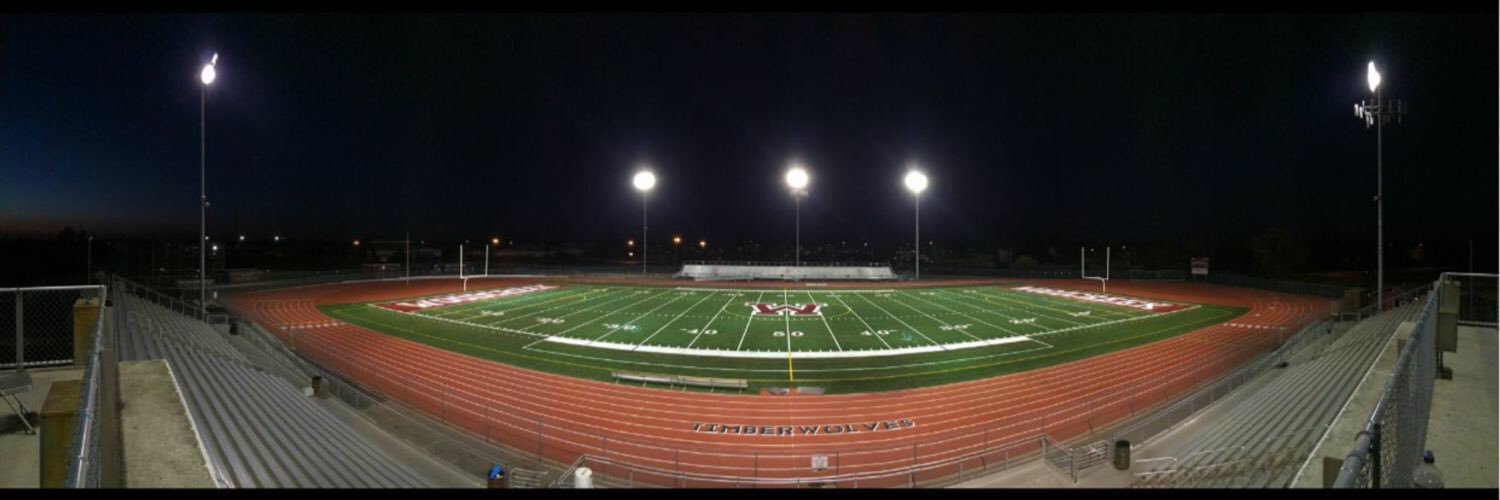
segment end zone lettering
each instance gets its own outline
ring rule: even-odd
[[[1039,287],[1023,286],[1010,289],[1012,290],[1039,294],[1132,308],[1157,313],[1169,312],[1188,307],[1186,305],[1171,303],[1129,298],[1111,295],[1099,294],[1079,291],[1061,290]]]
[[[754,436],[793,436],[853,434],[867,432],[894,431],[916,427],[914,420],[903,418],[904,419],[877,421],[854,424],[829,424],[782,426],[763,426],[722,423],[707,423],[693,422],[691,431],[701,433]]]
[[[553,286],[539,284],[530,286],[462,293],[402,302],[376,304],[377,307],[399,312],[411,312],[474,302],[518,295],[557,288]]]

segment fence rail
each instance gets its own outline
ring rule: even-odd
[[[1457,319],[1480,324],[1495,324],[1494,310],[1487,305],[1464,313],[1464,294],[1493,296],[1493,287],[1500,274],[1444,273],[1431,287],[1424,306],[1415,320],[1416,327],[1400,352],[1391,375],[1381,392],[1370,415],[1347,456],[1334,483],[1333,488],[1409,488],[1412,476],[1425,451],[1426,434],[1438,365],[1437,336],[1441,315],[1457,312]]]

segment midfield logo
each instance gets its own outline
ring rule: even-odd
[[[757,303],[755,304],[749,304],[752,308],[752,314],[760,316],[779,316],[787,314],[799,316],[810,316],[821,315],[821,304],[773,304]]]

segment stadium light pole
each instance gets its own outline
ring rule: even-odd
[[[656,179],[653,173],[647,169],[643,169],[634,176],[633,180],[633,184],[636,189],[642,193],[642,219],[643,223],[642,252],[642,273],[644,278],[647,272],[648,256],[647,250],[648,246],[647,233],[648,229],[647,222],[647,202],[649,193],[656,183]]]
[[[1376,311],[1383,311],[1383,251],[1384,247],[1383,234],[1383,125],[1393,117],[1400,123],[1401,118],[1405,113],[1405,102],[1398,100],[1384,101],[1379,88],[1382,78],[1373,61],[1367,64],[1367,82],[1371,92],[1375,94],[1375,101],[1363,101],[1355,104],[1355,115],[1366,122],[1367,128],[1374,125],[1377,130],[1377,194],[1375,198],[1377,205],[1377,294]]]
[[[202,85],[200,89],[200,239],[199,243],[200,251],[200,317],[206,317],[206,208],[208,204],[206,197],[206,93],[207,89],[216,79],[216,66],[218,54],[214,53],[209,63],[204,65],[199,75]]]
[[[904,180],[905,185],[914,195],[914,205],[915,209],[914,214],[914,252],[915,275],[914,279],[920,280],[920,195],[926,188],[928,184],[928,178],[913,165]]]
[[[800,268],[800,199],[807,194],[806,188],[810,180],[808,173],[802,166],[794,162],[785,175],[785,181],[792,190],[792,194],[794,201],[795,250],[794,259],[794,265]]]

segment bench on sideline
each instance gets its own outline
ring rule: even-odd
[[[748,381],[744,379],[729,379],[702,377],[652,374],[616,371],[611,373],[613,378],[627,381],[665,384],[673,386],[677,385],[713,388],[730,388],[743,390],[748,388]]]

